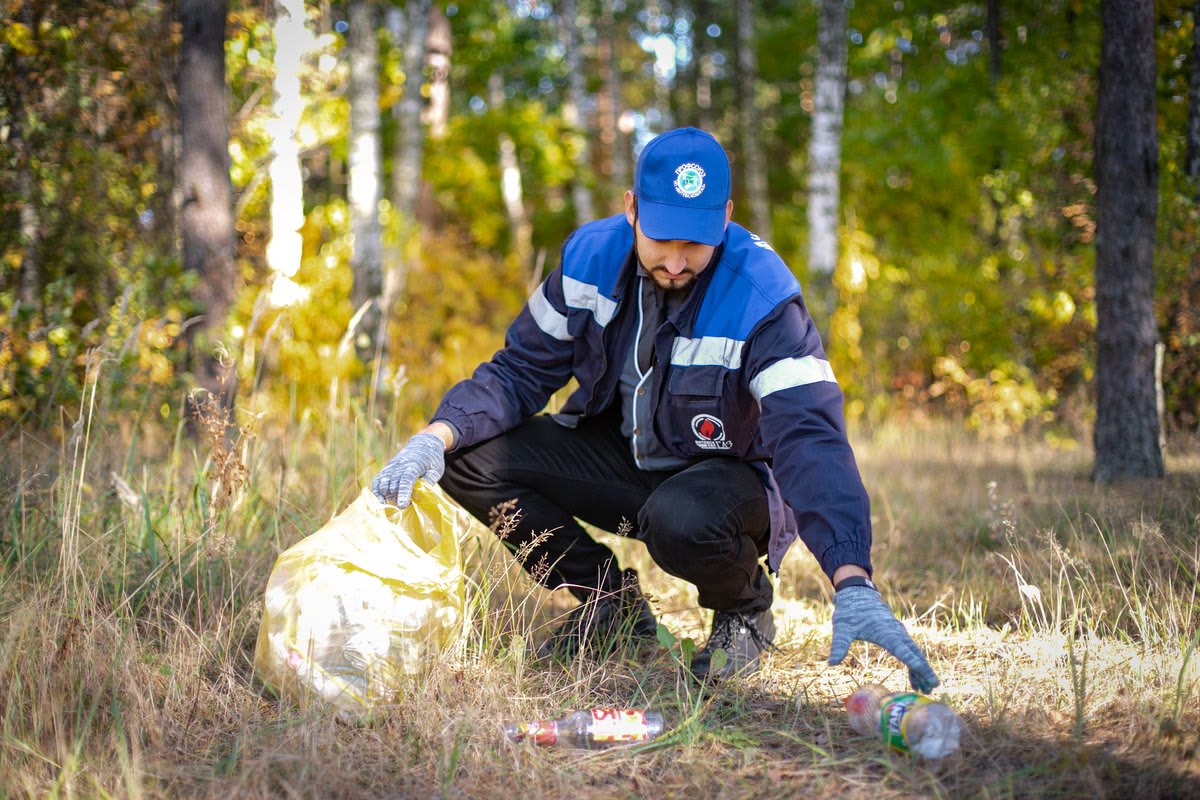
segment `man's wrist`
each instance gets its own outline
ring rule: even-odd
[[[454,445],[458,437],[458,431],[453,425],[443,420],[437,420],[432,422],[419,432],[435,436],[441,440],[443,444],[444,450],[450,450]]]
[[[878,589],[871,579],[867,577],[859,575],[853,575],[844,578],[834,585],[835,593],[845,588],[856,587],[866,587],[878,592]]]

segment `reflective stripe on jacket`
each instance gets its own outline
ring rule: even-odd
[[[652,390],[655,433],[667,449],[680,457],[732,457],[759,468],[767,490],[772,528],[767,566],[776,573],[788,547],[799,535],[827,575],[843,564],[857,564],[870,571],[870,504],[845,432],[842,395],[802,299],[799,284],[772,248],[740,225],[729,224],[719,260],[700,273],[687,300],[670,315],[654,342],[657,365]],[[579,384],[554,419],[569,427],[608,408],[616,399],[620,372],[636,326],[612,324],[626,307],[637,306],[632,228],[623,214],[582,225],[563,245],[562,262],[535,291],[508,331],[504,348],[446,394],[433,418],[451,422],[461,434],[456,449],[502,434],[544,408],[551,395],[574,377]]]

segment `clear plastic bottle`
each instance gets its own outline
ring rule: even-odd
[[[896,752],[909,752],[924,759],[940,759],[958,751],[965,724],[955,712],[944,704],[914,693],[902,692],[893,693],[880,684],[867,684],[862,686],[845,700],[852,728],[862,735],[881,738]]]
[[[664,731],[664,718],[660,712],[636,708],[602,707],[571,712],[560,719],[509,723],[505,725],[505,734],[512,742],[530,742],[537,745],[597,749],[649,741]]]

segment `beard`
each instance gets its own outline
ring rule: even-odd
[[[697,271],[687,268],[677,274],[670,274],[664,264],[648,265],[642,258],[635,239],[634,248],[638,262],[658,287],[670,295],[684,295],[689,292],[697,276]]]

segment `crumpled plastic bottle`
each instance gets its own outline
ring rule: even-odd
[[[864,684],[845,700],[852,728],[862,735],[880,738],[892,749],[898,752],[908,752],[921,758],[933,760],[944,758],[958,751],[966,725],[958,714],[944,704],[918,694],[907,692],[891,692],[881,684]]]

